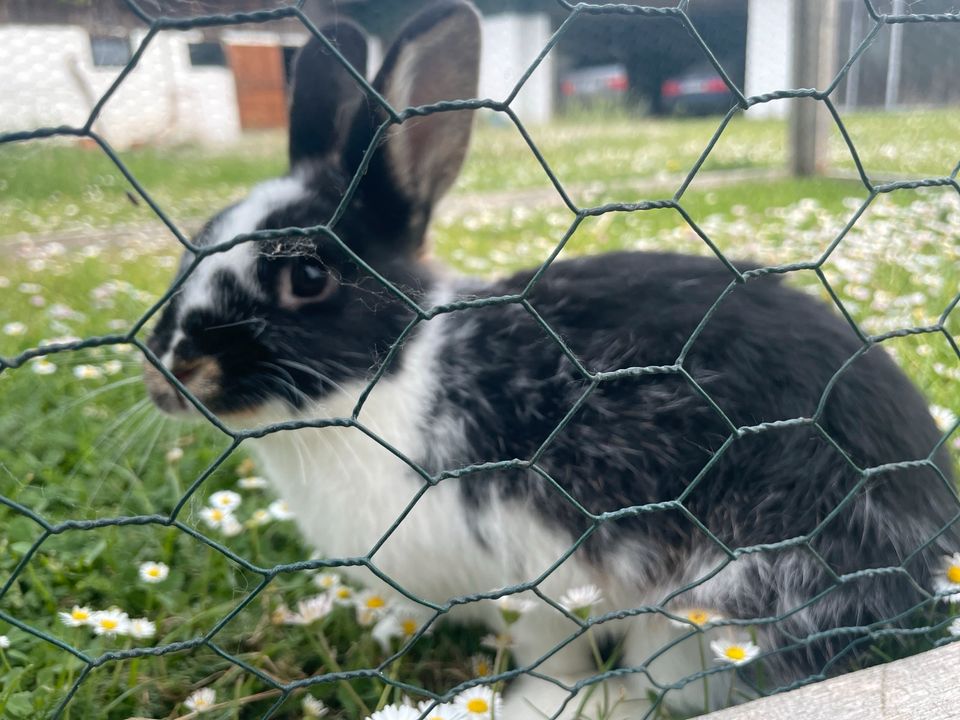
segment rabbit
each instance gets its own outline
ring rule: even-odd
[[[392,124],[372,143],[387,115],[320,40],[313,38],[296,59],[289,122],[289,174],[253,187],[247,198],[214,216],[194,239],[202,247],[260,230],[321,227],[331,220],[356,174],[356,191],[332,227],[349,252],[323,229],[243,242],[206,257],[187,274],[194,257],[186,252],[173,294],[149,336],[145,383],[158,408],[181,417],[198,413],[158,368],[165,368],[211,412],[234,427],[253,428],[288,420],[314,421],[248,441],[309,543],[328,558],[365,559],[411,594],[436,603],[524,583],[536,606],[508,629],[490,599],[456,605],[450,615],[510,632],[516,666],[529,669],[507,688],[502,718],[642,717],[658,691],[672,708],[704,709],[700,637],[669,619],[687,608],[706,608],[727,618],[755,621],[767,689],[844,669],[843,649],[930,596],[943,555],[959,549],[952,523],[958,508],[948,456],[922,396],[878,344],[868,348],[830,307],[747,263],[736,264],[740,278],[719,260],[668,253],[621,252],[554,261],[540,276],[533,269],[493,280],[456,276],[428,256],[426,238],[432,212],[459,174],[471,137],[472,111],[454,106]],[[477,96],[480,45],[479,16],[467,1],[441,0],[410,19],[388,51],[372,86],[396,109]],[[556,603],[569,588],[594,585],[602,595],[591,614],[614,613],[586,634],[568,614],[530,592],[532,585]],[[366,72],[366,38],[345,20],[320,28],[361,76]],[[597,670],[596,648],[618,667],[603,693],[588,691]],[[727,673],[710,675],[708,703],[717,708],[731,690]],[[369,585],[383,582],[361,562],[345,569]],[[713,627],[707,637],[723,637],[731,628]]]

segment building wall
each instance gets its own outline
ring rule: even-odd
[[[234,82],[230,69],[223,67],[191,67],[187,44],[201,39],[198,33],[163,33],[153,39],[139,63],[105,107],[94,128],[111,143],[121,148],[139,144],[193,140],[213,143],[232,142],[240,133]],[[0,83],[0,130],[26,130],[43,126],[82,126],[92,107],[121,72],[121,67],[94,67],[89,36],[84,28],[73,26],[30,26],[0,25],[0,67],[5,68]],[[137,30],[130,35],[133,48],[142,40],[144,33]]]
[[[483,45],[479,86],[479,97],[501,100],[506,97],[551,37],[551,21],[546,14],[503,13],[483,17]],[[551,52],[527,81],[511,106],[524,123],[534,124],[547,122],[552,117],[556,82],[554,66],[555,52]]]
[[[199,31],[161,33],[153,39],[138,64],[104,108],[94,128],[117,149],[146,144],[193,141],[219,144],[237,141],[241,130],[235,83],[230,67],[193,67],[190,62],[188,44],[205,39]],[[88,29],[70,25],[12,25],[0,25],[0,131],[18,131],[50,126],[83,126],[93,106],[124,68],[94,66]],[[546,15],[507,14],[484,18],[484,49],[481,62],[480,97],[504,98],[551,35],[550,21]],[[528,81],[512,106],[525,122],[540,123],[551,118],[555,80],[552,59],[548,59]],[[300,46],[308,33],[274,33],[257,30],[226,29],[222,34],[223,43]],[[375,38],[372,43],[370,74],[375,74],[382,52]],[[145,34],[138,30],[130,33],[131,50],[135,51]]]
[[[793,0],[750,0],[748,10],[745,76],[744,91],[747,96],[762,94],[773,91],[791,88]],[[771,117],[785,117],[789,107],[787,101],[775,101],[753,107],[747,115],[752,118]]]

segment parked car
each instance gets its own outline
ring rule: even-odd
[[[590,101],[602,99],[619,99],[624,96],[628,88],[628,80],[625,66],[618,64],[608,64],[581,68],[569,71],[561,79],[560,88],[562,96],[568,101]]]
[[[733,105],[734,97],[721,76],[713,66],[708,64],[695,66],[683,73],[667,79],[661,84],[661,99],[664,112],[676,114],[704,115],[708,114],[725,113]]]

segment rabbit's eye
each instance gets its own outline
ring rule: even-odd
[[[312,258],[305,258],[295,261],[289,268],[289,273],[281,286],[281,298],[284,304],[296,307],[305,303],[320,302],[330,297],[336,289],[337,285],[336,279],[322,263]]]

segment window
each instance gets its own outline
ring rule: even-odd
[[[131,58],[131,49],[128,37],[108,36],[91,36],[90,40],[93,63],[95,67],[104,67],[125,66]]]
[[[191,65],[196,67],[213,66],[217,66],[222,67],[227,65],[226,57],[221,42],[201,42],[199,43],[191,43],[188,45],[190,61]]]

